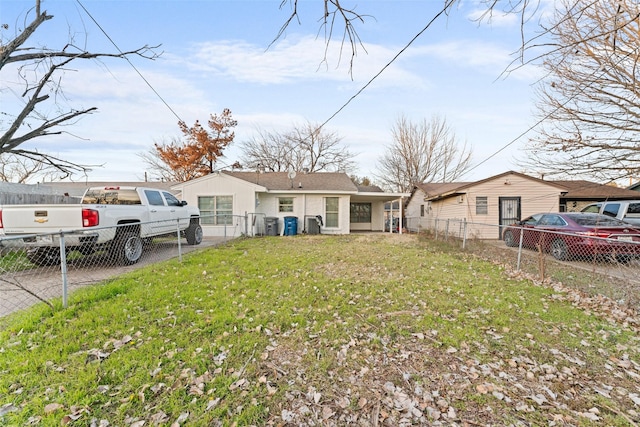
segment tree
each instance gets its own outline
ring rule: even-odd
[[[416,183],[429,182],[441,182],[454,181],[470,169],[470,164],[472,153],[465,143],[460,148],[455,134],[444,119],[434,115],[429,123],[426,119],[416,125],[404,117],[400,117],[392,129],[393,142],[386,150],[379,161],[377,179],[387,188],[393,191],[410,192]]]
[[[23,85],[22,97],[23,101],[22,108],[15,112],[9,112],[3,104],[3,117],[11,117],[0,121],[0,153],[8,153],[41,162],[66,174],[89,171],[89,166],[76,164],[36,150],[20,148],[23,143],[44,136],[62,134],[60,127],[73,124],[82,116],[95,112],[97,107],[79,109],[63,106],[59,100],[64,98],[61,81],[63,72],[74,61],[85,59],[114,58],[126,58],[134,55],[153,60],[158,56],[154,51],[155,47],[146,46],[131,51],[115,53],[96,53],[90,52],[74,44],[73,38],[60,50],[25,46],[30,37],[37,31],[40,26],[54,17],[40,8],[41,0],[35,0],[35,6],[32,10],[34,19],[21,31],[16,30],[14,38],[0,40],[0,71],[7,65],[13,64]],[[10,27],[5,23],[1,28],[6,31]]]
[[[39,161],[34,160],[27,157],[17,155],[10,153],[5,153],[0,155],[0,181],[25,184],[36,179],[44,181],[59,179],[57,175],[58,169]]]
[[[581,0],[577,4],[582,12],[579,19],[573,12],[576,4],[565,1],[563,9],[556,12],[552,35],[558,49],[543,62],[549,76],[538,87],[538,110],[542,123],[528,148],[530,158],[526,165],[547,175],[564,174],[589,176],[601,180],[614,180],[639,174],[640,170],[640,97],[639,89],[640,73],[640,7],[636,0],[622,0],[615,2],[588,2]]]
[[[341,142],[341,136],[308,122],[303,125],[295,125],[292,130],[282,133],[259,130],[257,135],[241,144],[243,154],[242,163],[253,169],[262,168],[269,171],[286,171],[292,169],[296,171],[320,172],[325,171],[333,172],[337,171],[348,172],[355,168],[354,155]]]
[[[211,114],[207,124],[210,130],[205,129],[198,120],[190,128],[185,122],[181,121],[177,124],[183,134],[184,140],[175,138],[170,142],[161,144],[155,143],[151,152],[140,155],[156,176],[167,180],[186,181],[212,173],[215,169],[215,165],[219,157],[223,156],[223,150],[235,139],[235,133],[231,130],[237,125],[237,121],[232,118],[232,112],[228,109],[224,109],[221,115]]]
[[[366,177],[360,177],[356,175],[350,175],[350,177],[353,183],[359,186],[373,186],[374,184],[371,179],[365,176]]]
[[[319,34],[323,32],[327,48],[323,61],[327,61],[326,54],[330,43],[335,37],[340,43],[340,58],[346,51],[350,56],[351,67],[358,52],[358,46],[366,52],[356,26],[364,24],[367,19],[376,18],[363,12],[355,6],[350,6],[348,2],[336,0],[324,0],[313,2],[302,2],[298,0],[281,0],[280,9],[289,4],[290,14],[281,27],[272,44],[284,36],[288,27],[294,22],[301,23],[300,12],[300,7],[316,7],[319,15],[317,20],[320,24]],[[519,17],[521,39],[513,65],[516,67],[530,61],[539,59],[544,53],[540,54],[538,42],[548,33],[553,30],[555,26],[543,26],[546,15],[543,11],[545,2],[541,0],[480,0],[478,6],[484,6],[484,12],[477,17],[478,22],[491,22],[494,16],[515,15]],[[453,12],[463,0],[441,0],[441,7],[431,19],[427,21],[425,26],[408,45],[412,43],[438,19],[444,19]],[[583,0],[570,0],[575,7],[567,8],[575,19],[580,19],[581,10],[577,5]],[[534,52],[532,59],[526,59],[525,54],[529,51]],[[535,28],[532,24],[536,22],[539,17],[539,25]],[[595,5],[599,1],[591,0],[591,4]]]

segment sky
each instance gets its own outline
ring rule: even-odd
[[[346,47],[340,57],[340,33],[327,47],[319,19],[323,13],[322,0],[299,0],[299,20],[294,20],[279,39],[275,38],[291,12],[290,4],[275,0],[181,0],[111,1],[42,0],[42,8],[55,18],[44,22],[26,45],[58,49],[68,43],[93,52],[131,51],[145,45],[159,46],[160,57],[152,61],[136,57],[73,62],[60,76],[65,97],[54,93],[59,104],[77,109],[95,107],[99,110],[64,128],[61,135],[36,138],[23,146],[93,167],[86,176],[74,175],[72,181],[140,181],[152,178],[140,154],[153,150],[154,145],[179,137],[178,119],[191,125],[229,108],[236,121],[235,140],[216,165],[222,170],[241,158],[240,143],[257,135],[258,131],[283,132],[305,123],[324,123],[327,131],[337,134],[355,157],[357,176],[375,178],[381,157],[392,142],[392,128],[401,116],[415,123],[438,117],[447,121],[460,143],[472,149],[472,168],[460,181],[479,180],[511,170],[526,172],[518,165],[534,122],[534,89],[542,74],[533,64],[503,75],[521,44],[518,16],[496,14],[490,24],[479,24],[476,19],[482,11],[480,1],[463,1],[424,30],[442,8],[442,0],[397,0],[341,1],[367,17],[355,26],[361,41],[349,72],[350,48]],[[31,0],[1,0],[0,18],[2,42],[14,37],[33,16]],[[21,92],[15,68],[5,66],[0,72],[0,128],[6,128],[7,119],[20,103]],[[54,104],[42,113],[55,114]]]

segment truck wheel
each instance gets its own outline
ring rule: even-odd
[[[27,250],[26,255],[27,259],[32,263],[38,266],[49,266],[58,265],[61,263],[60,252],[59,248],[36,248]]]
[[[118,234],[114,240],[112,247],[112,257],[118,264],[125,265],[130,265],[138,262],[142,255],[143,251],[143,243],[141,238],[136,233],[129,231],[125,231]]]
[[[203,231],[201,226],[199,223],[192,221],[189,226],[185,231],[185,235],[188,245],[198,245],[202,242],[203,238]]]

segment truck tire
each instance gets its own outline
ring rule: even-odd
[[[188,245],[198,245],[202,242],[203,238],[203,231],[201,226],[197,220],[191,220],[189,227],[185,231],[185,235]]]
[[[34,264],[38,266],[52,266],[61,264],[60,249],[58,248],[41,247],[39,248],[28,249],[26,252],[26,256],[29,261]]]
[[[137,263],[143,254],[143,241],[136,232],[122,230],[121,232],[118,232],[112,244],[112,257],[115,262],[121,265],[129,265]]]

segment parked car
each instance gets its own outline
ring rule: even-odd
[[[593,203],[586,206],[580,212],[593,213],[598,213],[612,217],[635,225],[640,227],[640,200],[625,200],[621,201],[610,201]]]
[[[503,239],[506,245],[512,247],[519,246],[522,237],[522,246],[530,248],[539,248],[543,251],[548,252],[555,258],[559,260],[565,260],[573,258],[602,257],[612,257],[621,262],[627,262],[634,258],[640,257],[640,229],[630,224],[605,215],[594,213],[569,212],[567,213],[542,213],[531,216],[506,228],[503,234]]]

